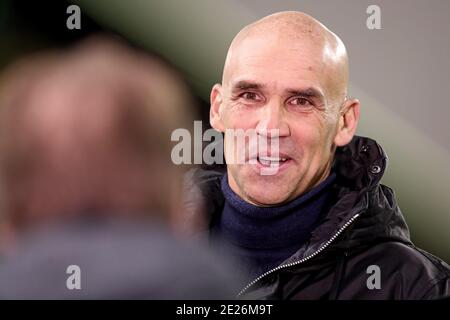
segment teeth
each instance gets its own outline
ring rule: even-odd
[[[264,164],[269,164],[273,162],[283,162],[287,160],[287,158],[282,158],[276,157],[278,158],[272,157],[259,157],[259,161]]]
[[[271,161],[268,161],[264,159],[260,158],[259,160],[261,164],[266,165],[270,165],[271,163]]]
[[[260,157],[260,159],[264,161],[268,161],[273,162],[281,160],[279,158],[265,157]]]

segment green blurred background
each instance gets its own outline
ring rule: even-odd
[[[417,245],[450,262],[450,195],[447,189],[450,184],[450,62],[448,58],[450,54],[450,0],[398,0],[394,1],[336,0],[281,0],[275,1],[261,0],[106,0],[51,1],[0,0],[0,69],[27,53],[50,47],[67,45],[97,31],[104,31],[119,34],[132,44],[162,56],[181,70],[200,101],[200,116],[207,121],[210,87],[220,79],[227,48],[234,35],[245,25],[270,13],[286,10],[301,10],[317,18],[342,38],[348,49],[350,58],[350,95],[359,98],[362,104],[362,115],[358,134],[372,137],[382,144],[389,157],[389,166],[382,182],[394,188],[403,212],[409,224],[413,240]],[[82,7],[81,30],[66,29],[67,7],[73,3]],[[380,5],[381,12],[381,30],[370,30],[366,27],[367,7],[372,4]]]

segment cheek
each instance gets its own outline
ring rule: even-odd
[[[315,158],[320,158],[330,149],[330,145],[332,141],[333,131],[333,127],[330,122],[311,117],[312,118],[297,119],[291,129],[291,133],[294,145],[300,146],[305,160],[309,162]]]
[[[291,131],[292,137],[296,143],[305,147],[310,147],[316,145],[321,139],[323,135],[322,130],[323,132],[321,125],[317,120],[305,118],[299,119],[298,118],[291,122]]]
[[[225,128],[230,129],[252,129],[256,128],[257,122],[257,117],[256,110],[252,110],[248,107],[243,106],[236,103],[228,103],[225,107],[221,117],[223,121]]]
[[[233,137],[228,131],[228,129],[244,129],[248,128],[246,125],[246,117],[242,116],[242,112],[237,108],[232,105],[227,104],[221,116],[222,121],[226,130],[224,136],[224,153],[226,162],[230,165],[233,159],[235,161],[236,141],[232,142]],[[232,149],[232,145],[234,148]]]

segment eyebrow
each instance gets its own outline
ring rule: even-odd
[[[311,98],[312,99],[317,99],[324,100],[325,97],[321,91],[313,87],[309,87],[305,89],[288,89],[284,91],[289,95],[293,95]],[[252,89],[256,90],[265,88],[266,86],[262,84],[250,81],[245,80],[241,80],[232,85],[232,91],[243,90],[247,90]]]
[[[313,87],[308,87],[310,88],[302,89],[287,89],[286,92],[291,95],[306,97],[314,99],[317,99],[324,100],[325,97],[324,96],[322,92],[317,89]]]
[[[243,80],[241,80],[232,85],[232,89],[235,90],[240,90],[257,89],[261,89],[265,87],[265,85],[254,82]]]

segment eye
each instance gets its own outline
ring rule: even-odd
[[[240,97],[246,100],[255,101],[259,101],[261,100],[257,93],[251,92],[245,92],[241,94]]]
[[[304,107],[308,107],[313,106],[313,105],[310,100],[307,99],[302,97],[297,97],[290,100],[289,103],[296,106]]]

